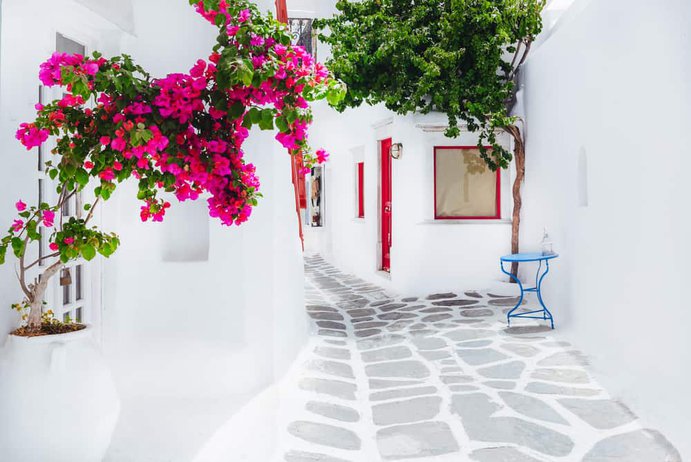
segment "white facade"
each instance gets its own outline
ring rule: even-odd
[[[104,301],[87,318],[95,324],[122,397],[123,409],[107,461],[191,460],[213,433],[241,406],[284,374],[306,340],[307,322],[304,314],[303,273],[288,156],[269,133],[253,133],[246,145],[247,158],[256,165],[264,196],[248,224],[227,229],[208,217],[205,202],[179,204],[175,200],[163,224],[141,223],[134,185],[125,185],[102,207],[102,228],[119,233],[123,245],[116,254],[102,263],[102,276],[93,281],[93,291]],[[61,33],[107,56],[126,52],[154,76],[188,71],[197,59],[208,57],[215,41],[215,30],[184,1],[138,0],[110,7],[103,1],[37,0],[30,2],[6,0],[2,3],[1,102],[0,142],[6,167],[0,173],[0,217],[13,217],[17,199],[36,202],[36,151],[28,152],[13,138],[18,124],[34,118],[39,84],[37,67],[55,51],[55,33]],[[5,335],[16,327],[19,321],[8,305],[22,299],[11,263],[0,267],[0,334]],[[265,1],[262,7],[273,10],[273,2]]]
[[[550,233],[561,256],[544,282],[545,299],[554,314],[558,328],[590,356],[602,380],[650,424],[662,430],[687,458],[691,452],[687,436],[690,427],[691,345],[686,332],[691,321],[683,292],[690,274],[686,260],[691,254],[686,236],[689,222],[683,185],[687,176],[682,160],[690,145],[691,101],[689,74],[691,7],[680,0],[653,3],[642,1],[590,2],[576,0],[567,10],[551,9],[545,22],[552,27],[540,36],[524,69],[523,102],[526,117],[527,162],[520,250],[537,250],[544,228]],[[433,146],[475,144],[473,135],[465,133],[457,140],[445,139],[442,133],[429,133],[430,127],[445,124],[444,116],[396,116],[381,108],[364,107],[338,114],[325,108],[316,116],[314,144],[327,146],[332,152],[326,179],[326,227],[308,230],[309,246],[338,266],[404,294],[421,294],[470,288],[493,288],[500,277],[498,257],[510,251],[511,170],[502,174],[502,220],[489,222],[433,221]],[[377,141],[388,137],[403,144],[403,159],[393,161],[393,236],[390,275],[379,271],[379,171]],[[355,162],[365,161],[365,220],[356,218]]]

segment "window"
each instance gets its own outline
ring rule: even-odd
[[[435,209],[435,219],[501,219],[500,194],[500,171],[492,172],[481,158],[478,147],[435,147],[434,155]]]
[[[364,197],[364,162],[358,162],[356,165],[356,187],[357,209],[357,218],[365,218]]]
[[[302,46],[306,52],[316,58],[316,53],[317,37],[313,30],[312,25],[313,20],[310,18],[289,18],[288,23],[289,31],[293,38],[293,44],[295,45]]]

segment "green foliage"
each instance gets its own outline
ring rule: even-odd
[[[315,27],[331,33],[320,33],[320,39],[332,46],[333,58],[326,63],[336,77],[348,84],[348,92],[337,106],[340,110],[361,105],[382,103],[388,108],[398,113],[441,111],[447,115],[449,124],[445,136],[454,137],[459,135],[458,121],[466,122],[469,130],[480,134],[479,147],[488,143],[493,146],[492,152],[483,152],[483,158],[492,169],[507,167],[512,155],[497,143],[495,131],[516,122],[510,114],[515,95],[515,73],[530,45],[542,28],[541,15],[545,0],[371,0],[353,1],[341,0],[336,4],[340,13],[332,18],[315,22]]]

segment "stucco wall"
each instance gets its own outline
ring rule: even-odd
[[[613,0],[606,2],[577,2],[549,38],[533,52],[526,65],[527,159],[523,236],[532,236],[545,226],[552,232],[560,257],[545,287],[545,299],[552,305],[559,330],[572,338],[575,344],[589,354],[603,384],[630,403],[641,416],[668,436],[687,459],[691,454],[688,432],[691,427],[691,402],[688,391],[691,386],[691,342],[688,332],[691,321],[686,294],[689,276],[689,222],[684,159],[690,149],[691,94],[689,90],[691,9],[687,1],[669,0],[658,2]]]

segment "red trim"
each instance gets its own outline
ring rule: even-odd
[[[392,244],[392,160],[390,154],[390,150],[392,143],[392,139],[388,138],[380,141],[380,150],[381,162],[380,166],[381,182],[381,203],[380,207],[381,239],[381,270],[390,272],[391,263],[390,260],[390,252]]]
[[[358,218],[365,218],[364,199],[364,162],[357,162],[357,189],[358,211]]]
[[[436,160],[437,150],[452,149],[478,149],[478,146],[434,146],[434,157],[433,161],[434,165],[434,220],[450,220],[457,219],[480,220],[501,219],[501,170],[497,168],[496,175],[496,215],[492,216],[438,216],[436,199],[437,197],[437,164]],[[485,146],[485,148],[491,149],[491,146]]]

